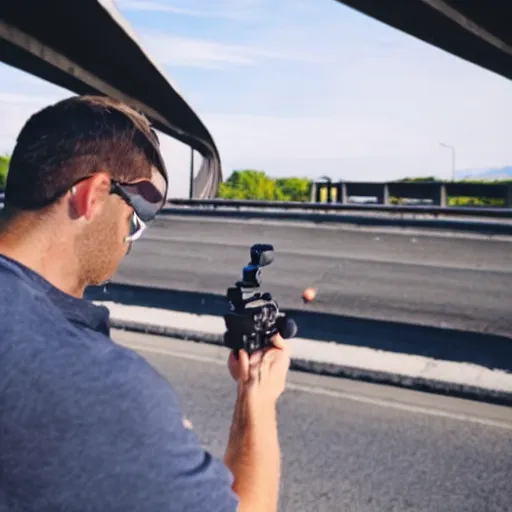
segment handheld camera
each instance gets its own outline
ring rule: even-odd
[[[242,269],[242,279],[236,282],[234,287],[227,288],[227,298],[230,304],[230,312],[224,315],[225,324],[227,329],[224,335],[224,344],[238,354],[238,350],[245,349],[249,355],[272,345],[271,339],[278,331],[283,338],[292,338],[297,332],[297,327],[294,321],[288,318],[286,314],[280,311],[277,303],[268,292],[258,292],[261,282],[261,267],[271,264],[274,258],[274,247],[269,244],[254,244],[250,250],[250,262]]]

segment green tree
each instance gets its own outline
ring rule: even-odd
[[[426,177],[407,177],[396,181],[403,182],[431,182],[442,181],[437,178],[433,176],[430,176]]]
[[[4,156],[0,156],[0,190],[3,190],[5,187],[6,180],[9,167],[10,157],[6,155]]]
[[[268,176],[262,171],[246,169],[247,170],[235,170],[226,181],[220,184],[218,197],[227,199],[258,200],[299,201],[309,201],[312,182],[306,178],[297,178],[297,177],[273,179]]]
[[[280,199],[287,201],[298,201],[302,202],[309,201],[310,199],[312,185],[312,181],[306,178],[294,177],[289,178],[280,178],[276,180],[276,185],[281,196]]]
[[[277,200],[278,196],[275,182],[265,175],[264,171],[250,170],[235,170],[226,181],[219,186],[219,197],[229,199],[248,199],[271,200]]]

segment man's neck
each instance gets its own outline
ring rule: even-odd
[[[16,261],[40,275],[58,289],[74,297],[83,298],[85,286],[80,284],[76,270],[76,258],[69,243],[65,243],[65,238],[62,233],[59,235],[58,229],[39,228],[38,223],[33,221],[27,216],[26,218],[11,220],[7,222],[0,221],[0,254]]]

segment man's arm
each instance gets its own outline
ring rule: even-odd
[[[263,355],[261,353],[253,354],[249,359],[245,352],[240,353],[239,361],[230,356],[229,364],[232,376],[238,381],[238,393],[229,440],[224,460],[236,479],[232,488],[240,498],[240,512],[277,512],[280,480],[280,451],[278,435],[276,403],[285,386],[286,377],[290,362],[289,350],[279,336],[274,339],[275,348],[268,351]]]

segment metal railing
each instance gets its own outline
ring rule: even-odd
[[[458,207],[448,207],[419,205],[415,206],[409,205],[358,204],[323,203],[313,202],[272,201],[250,200],[235,200],[225,199],[195,200],[177,198],[168,200],[167,204],[171,206],[189,207],[203,209],[247,209],[315,211],[320,213],[347,212],[373,212],[377,213],[440,216],[471,217],[483,217],[500,219],[512,219],[512,208]]]
[[[345,204],[349,203],[351,198],[368,198],[379,204],[385,205],[406,200],[412,200],[428,202],[441,207],[448,207],[449,197],[460,197],[497,200],[502,202],[505,207],[512,208],[512,183],[486,183],[429,181],[421,182],[334,182],[328,179],[326,181],[313,183],[311,191],[311,202],[320,202],[323,194],[327,203]]]

